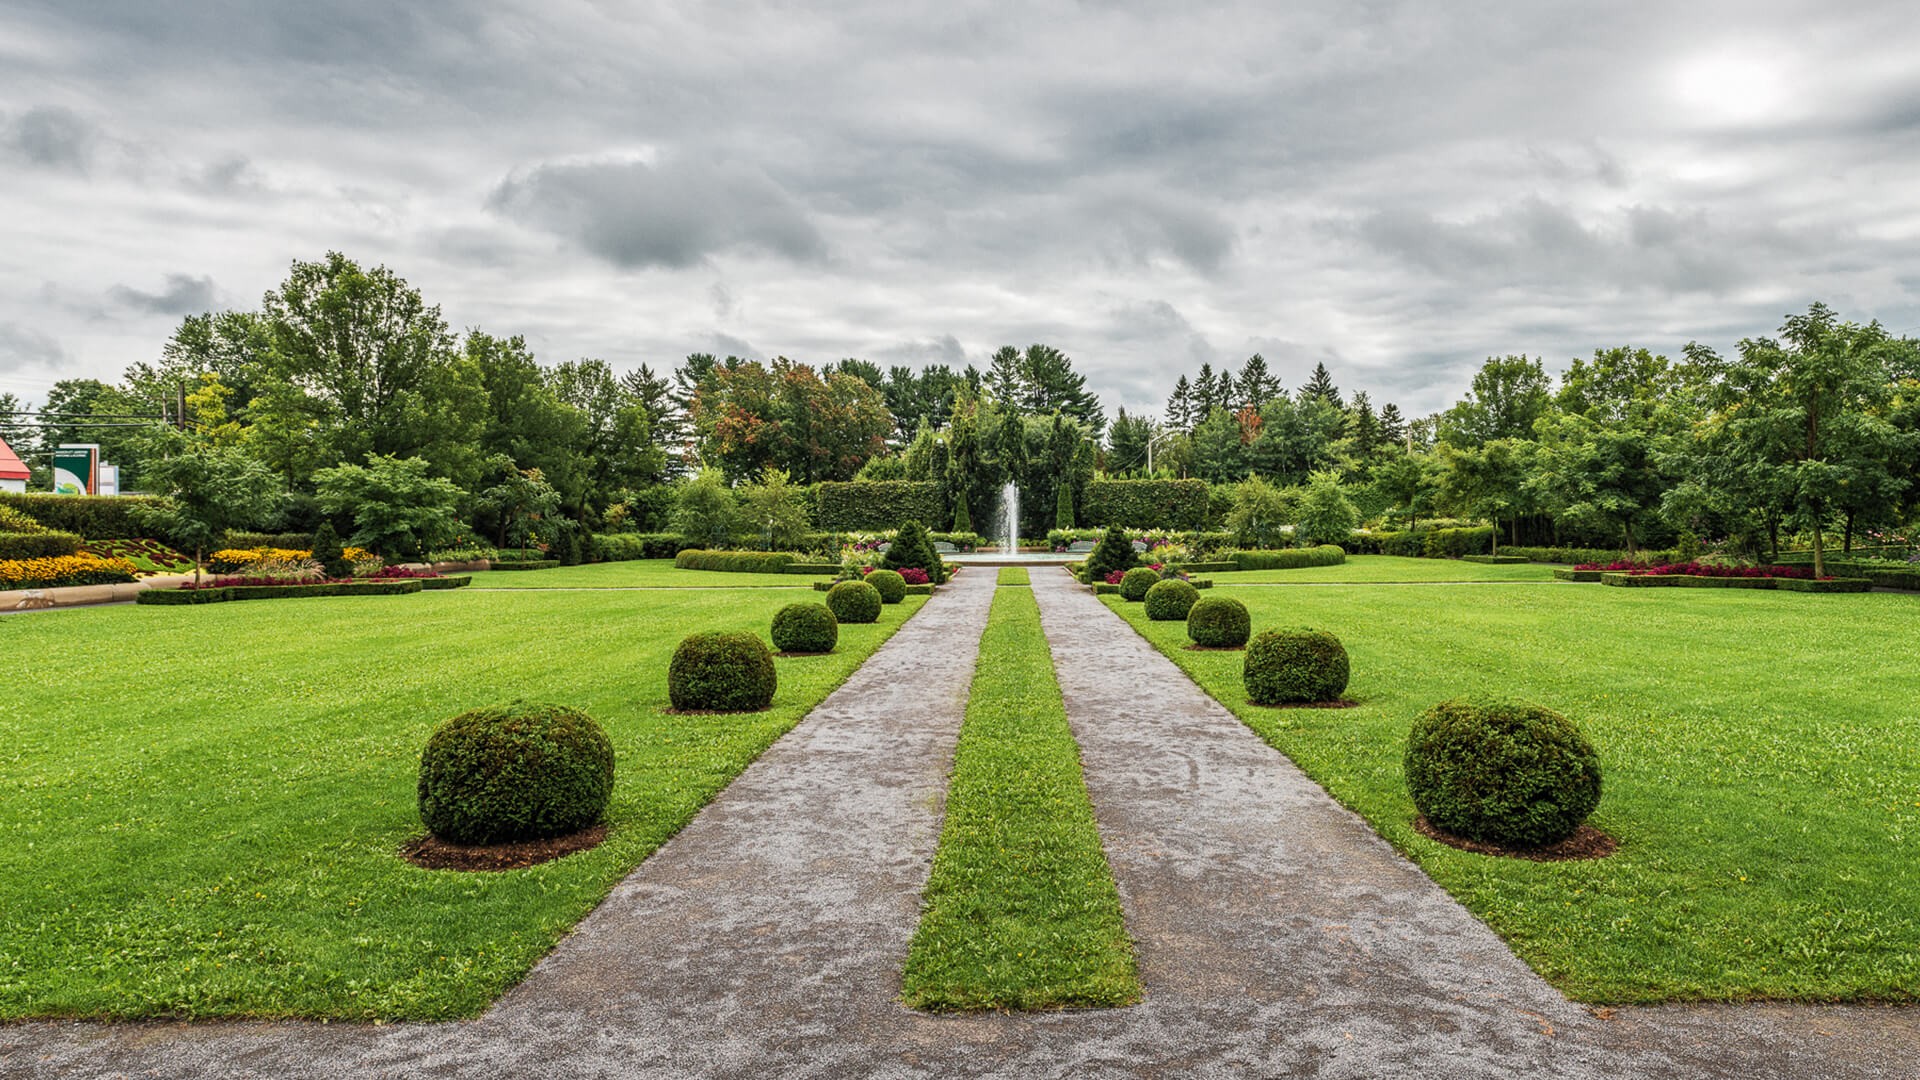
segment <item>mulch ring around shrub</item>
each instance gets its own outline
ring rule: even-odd
[[[1344,709],[1358,707],[1364,702],[1350,699],[1339,699],[1339,700],[1319,702],[1289,702],[1273,704],[1262,704],[1250,701],[1246,704],[1256,708],[1280,710],[1291,709]]]
[[[1245,652],[1245,646],[1205,646],[1197,644],[1190,644],[1184,647],[1186,651],[1213,652],[1219,651],[1230,652]]]
[[[1474,853],[1543,862],[1595,860],[1611,856],[1619,846],[1616,839],[1592,826],[1582,824],[1572,836],[1555,844],[1537,848],[1509,848],[1494,844],[1464,839],[1435,828],[1421,815],[1413,823],[1416,831],[1429,838],[1452,847]]]
[[[431,835],[424,836],[409,843],[400,850],[401,857],[421,868],[466,871],[499,871],[525,868],[598,846],[607,837],[607,825],[601,824],[568,835],[542,840],[511,842],[486,845],[460,845],[441,840]]]
[[[829,656],[833,655],[833,651],[817,652],[775,651],[770,654],[776,658],[808,658]]]

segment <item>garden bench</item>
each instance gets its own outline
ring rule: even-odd
[[[1067,551],[1074,553],[1089,553],[1093,551],[1095,547],[1094,542],[1088,541],[1075,541],[1068,545]]]
[[[942,541],[937,541],[933,544],[934,550],[937,554],[950,554],[954,553],[958,550],[954,544]]]

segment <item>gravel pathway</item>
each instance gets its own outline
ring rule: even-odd
[[[1605,1020],[1557,995],[1449,897],[1203,693],[1119,619],[1061,574],[1036,573],[1033,583],[1148,990],[1143,1004],[1121,1010],[948,1017],[917,1015],[898,1005],[899,977],[939,827],[940,803],[994,582],[979,572],[955,579],[847,682],[642,866],[490,1012],[470,1023],[377,1026],[303,1023],[113,1024],[40,1022],[0,1027],[0,1077],[662,1077],[1229,1076],[1912,1077],[1920,1033],[1914,1010],[1783,1007],[1619,1010]]]

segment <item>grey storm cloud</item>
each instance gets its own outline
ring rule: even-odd
[[[66,361],[66,352],[56,340],[42,332],[15,324],[0,322],[0,374],[17,373],[33,368],[54,368]]]
[[[1525,352],[1558,367],[1597,348],[1632,343],[1674,354],[1692,338],[1724,348],[1822,299],[1849,317],[1920,330],[1920,224],[1910,179],[1920,168],[1920,26],[1899,0],[1802,0],[1438,5],[1406,0],[1043,5],[905,0],[794,7],[746,0],[641,5],[359,0],[247,8],[172,0],[15,0],[0,9],[0,323],[5,364],[106,379],[157,353],[180,314],[267,292],[299,260],[333,249],[404,274],[457,326],[524,334],[551,363],[586,355],[662,371],[690,352],[981,365],[998,345],[1047,341],[1071,355],[1109,408],[1158,414],[1175,375],[1261,353],[1289,386],[1325,361],[1339,382],[1416,415],[1447,406],[1485,356]]]
[[[190,315],[214,310],[218,303],[214,283],[210,277],[199,277],[178,273],[168,273],[159,291],[146,291],[119,284],[108,291],[108,297],[115,303],[144,312],[166,315]]]
[[[33,166],[85,173],[91,165],[98,134],[93,126],[70,109],[57,106],[37,106],[26,110],[6,121],[0,139],[13,156]]]
[[[488,198],[489,209],[570,240],[620,267],[659,267],[682,269],[698,265],[714,255],[742,250],[781,256],[796,262],[818,261],[826,254],[824,241],[803,210],[770,178],[752,169],[684,163],[655,167],[639,161],[543,165],[502,182]]]

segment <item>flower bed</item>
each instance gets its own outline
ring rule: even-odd
[[[131,583],[136,578],[137,570],[133,563],[121,558],[107,558],[85,553],[53,557],[0,561],[0,590],[6,590]]]
[[[285,563],[305,562],[312,558],[310,550],[270,547],[262,547],[244,549],[223,549],[208,555],[208,569],[218,574],[241,573],[260,562]],[[357,564],[369,561],[372,557],[370,552],[356,547],[345,547],[342,554],[346,560]]]
[[[112,540],[89,540],[81,547],[81,552],[105,558],[120,558],[132,563],[140,572],[155,573],[171,573],[192,572],[194,565],[190,555],[183,554],[159,541],[151,539],[116,539]]]
[[[1682,576],[1712,578],[1788,578],[1811,579],[1814,575],[1810,567],[1783,566],[1732,566],[1691,562],[1675,564],[1648,564],[1625,561],[1618,561],[1605,565],[1583,564],[1573,567],[1578,571],[1599,571],[1644,576]]]

